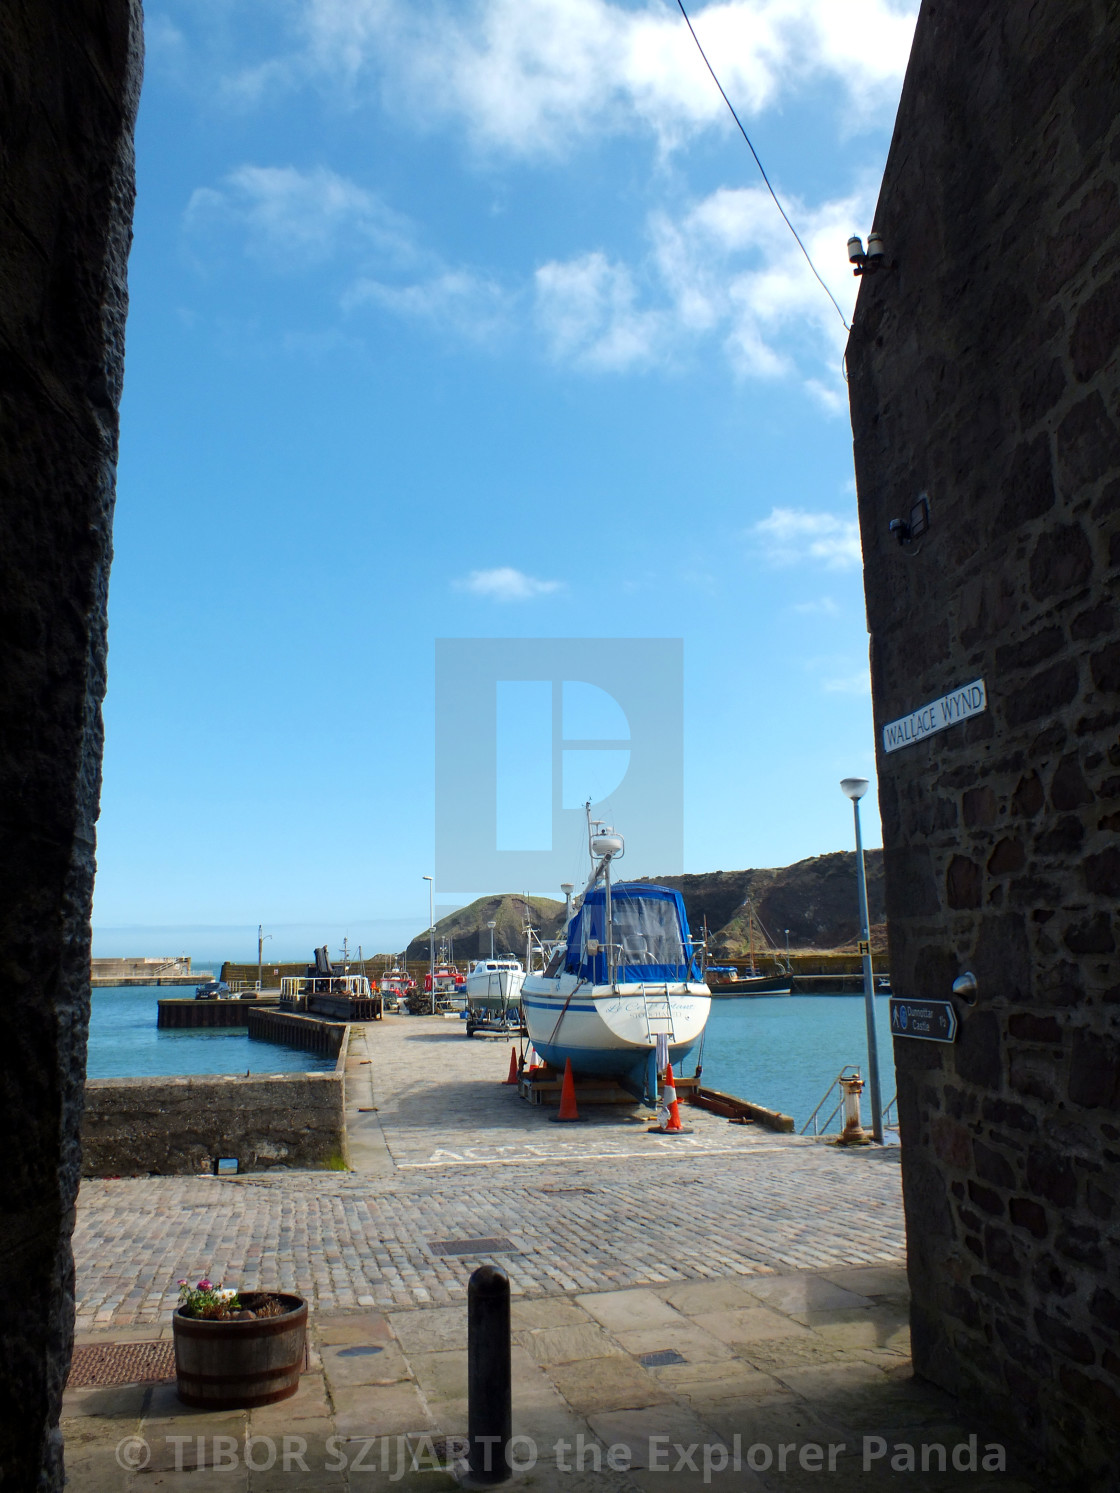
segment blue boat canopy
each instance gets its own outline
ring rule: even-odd
[[[611,886],[613,936],[617,960],[616,978],[620,983],[701,980],[698,956],[694,953],[683,899],[676,890],[645,883],[620,882]],[[590,890],[568,927],[564,969],[593,984],[605,984],[608,979],[605,919],[605,888],[599,884]]]

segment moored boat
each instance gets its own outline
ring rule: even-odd
[[[701,975],[699,951],[693,947],[683,900],[678,891],[644,882],[611,882],[612,862],[624,854],[623,838],[590,817],[588,806],[589,847],[594,868],[544,971],[526,974],[521,996],[524,1020],[536,1052],[549,1066],[562,1071],[569,1058],[575,1075],[611,1076],[636,1095],[656,1103],[659,1049],[680,1075],[680,1065],[701,1039],[710,1009],[710,992]]]
[[[713,997],[761,995],[786,996],[791,995],[792,981],[788,971],[765,976],[752,968],[741,972],[736,966],[709,966],[705,972],[705,978]]]

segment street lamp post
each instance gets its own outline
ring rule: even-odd
[[[435,959],[434,954],[434,877],[426,875],[422,877],[429,882],[430,912],[429,945],[430,945],[429,976],[431,1003],[431,1014],[435,1015],[436,1007],[436,996],[434,980]]]
[[[259,994],[262,987],[263,945],[264,941],[272,938],[272,934],[266,935],[263,934],[263,924],[258,926],[258,976],[257,989]]]
[[[861,945],[868,1052],[868,1073],[873,1137],[877,1143],[883,1143],[883,1131],[875,1020],[873,973],[870,945],[870,931],[865,871],[860,822],[859,801],[866,792],[869,785],[868,780],[861,778],[845,778],[840,785],[843,792],[853,803],[861,932]]]
[[[486,925],[490,933],[490,957],[492,961],[495,956],[494,930],[496,926],[496,921],[490,919]]]
[[[790,942],[789,938],[790,930],[785,928],[785,934],[787,958],[787,964],[786,969],[787,973],[791,973]]]

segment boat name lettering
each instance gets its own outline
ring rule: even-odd
[[[931,702],[904,716],[883,726],[883,744],[885,752],[889,753],[910,745],[986,710],[987,706],[986,687],[983,679],[978,679]]]

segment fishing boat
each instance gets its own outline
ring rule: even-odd
[[[416,989],[416,982],[407,971],[398,964],[386,970],[379,980],[379,989],[386,1004],[399,1008]]]
[[[762,995],[773,996],[790,996],[792,992],[792,978],[788,953],[784,970],[781,958],[755,910],[752,900],[749,896],[745,902],[748,939],[748,963],[745,968],[729,965],[706,965],[705,976],[713,997]],[[761,945],[774,960],[774,973],[764,973],[755,966],[755,944],[756,928]],[[705,948],[707,940],[705,923]]]
[[[790,996],[792,983],[790,975],[786,972],[768,975],[764,974],[751,967],[741,971],[738,967],[709,965],[705,972],[705,978],[713,997],[761,995]]]
[[[699,952],[691,940],[683,899],[676,890],[644,882],[612,882],[612,865],[624,855],[624,838],[602,822],[590,819],[590,804],[586,805],[592,872],[582,894],[575,900],[564,938],[556,944],[545,969],[525,975],[521,998],[525,1023],[536,1053],[551,1067],[562,1070],[570,1058],[574,1074],[610,1076],[635,1095],[656,1102],[659,1046],[677,1071],[700,1041],[710,1010],[710,992],[702,977]]]

